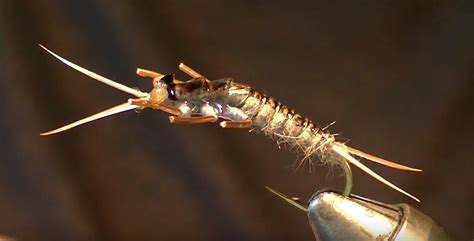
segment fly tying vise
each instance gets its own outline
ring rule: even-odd
[[[170,114],[169,121],[175,124],[187,124],[210,123],[223,119],[220,123],[221,128],[250,128],[258,130],[301,151],[304,156],[299,162],[298,166],[304,165],[305,161],[312,165],[311,157],[316,157],[323,163],[329,163],[341,166],[345,176],[345,184],[344,195],[349,195],[352,188],[352,174],[349,163],[357,167],[382,183],[418,201],[420,200],[393,184],[370,169],[354,157],[358,157],[393,168],[408,171],[421,171],[421,170],[392,162],[366,153],[348,146],[341,142],[336,141],[335,136],[324,129],[317,126],[307,118],[303,117],[279,102],[268,96],[257,91],[249,85],[235,82],[230,77],[211,81],[184,64],[179,65],[180,70],[192,77],[189,81],[179,81],[171,74],[164,75],[153,71],[137,68],[137,75],[152,78],[153,89],[148,93],[120,84],[81,67],[61,57],[40,44],[42,48],[68,66],[94,79],[112,87],[135,96],[124,103],[57,129],[40,134],[49,135],[58,133],[89,122],[129,110],[150,108],[163,111]]]

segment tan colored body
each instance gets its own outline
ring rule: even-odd
[[[349,163],[355,166],[386,185],[418,201],[418,199],[385,179],[354,158],[356,156],[394,168],[409,171],[421,171],[421,170],[398,164],[363,152],[336,141],[333,135],[312,123],[309,119],[303,117],[272,98],[258,92],[248,85],[235,82],[231,79],[223,79],[211,81],[183,64],[179,66],[182,71],[190,75],[192,79],[185,82],[177,80],[171,75],[165,75],[149,70],[137,69],[137,75],[153,78],[153,88],[148,94],[115,82],[81,67],[57,55],[51,51],[40,45],[44,49],[64,63],[82,73],[110,86],[137,97],[117,106],[67,125],[62,127],[42,134],[47,135],[55,134],[89,122],[129,110],[149,108],[160,110],[170,114],[170,122],[177,124],[188,124],[211,123],[221,119],[220,126],[224,128],[252,128],[258,130],[275,139],[280,143],[286,143],[303,154],[298,166],[299,167],[305,163],[311,164],[314,156],[323,163],[331,163],[341,165],[346,178],[346,184],[343,194],[348,195],[352,190],[352,175]]]

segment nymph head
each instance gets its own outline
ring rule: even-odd
[[[174,74],[166,74],[166,75],[159,77],[155,77],[153,80],[153,88],[149,95],[149,100],[150,102],[161,103],[165,101],[166,99],[175,100],[177,99],[175,93],[175,85],[173,82],[174,78]]]

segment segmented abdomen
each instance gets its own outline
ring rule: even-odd
[[[317,154],[321,161],[326,162],[327,148],[327,146],[331,144],[335,141],[333,135],[317,126],[310,120],[297,113],[283,104],[266,95],[260,93],[254,89],[250,88],[248,95],[239,107],[252,119],[254,128],[260,130],[269,136],[276,138],[278,142],[288,143],[290,147],[295,148],[302,152],[304,159],[308,158],[314,154]]]

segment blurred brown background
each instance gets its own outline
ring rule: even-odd
[[[406,164],[424,169],[424,173],[406,173],[370,164],[373,169],[420,198],[422,202],[416,203],[355,169],[355,194],[390,203],[407,202],[433,217],[456,240],[471,240],[474,236],[474,189],[472,156],[474,131],[474,1],[275,1],[270,4],[265,1],[93,1],[26,1],[0,0],[0,116],[1,149],[0,170],[0,234],[26,240],[314,240],[305,214],[285,204],[264,189],[265,184],[305,200],[317,189],[328,187],[341,188],[340,170],[321,167],[312,173],[294,171],[291,166],[296,157],[261,135],[251,134],[244,130],[222,130],[217,125],[171,126],[165,114],[151,111],[138,114],[129,112],[51,137],[39,137],[39,133],[62,125],[122,102],[130,96],[98,83],[65,66],[37,46],[41,43],[74,62],[120,82],[146,90],[150,89],[150,81],[134,76],[136,66],[185,76],[177,71],[178,63],[185,62],[210,78],[230,77],[249,83],[286,103],[323,126],[337,120],[331,131],[349,139],[352,146]]]

